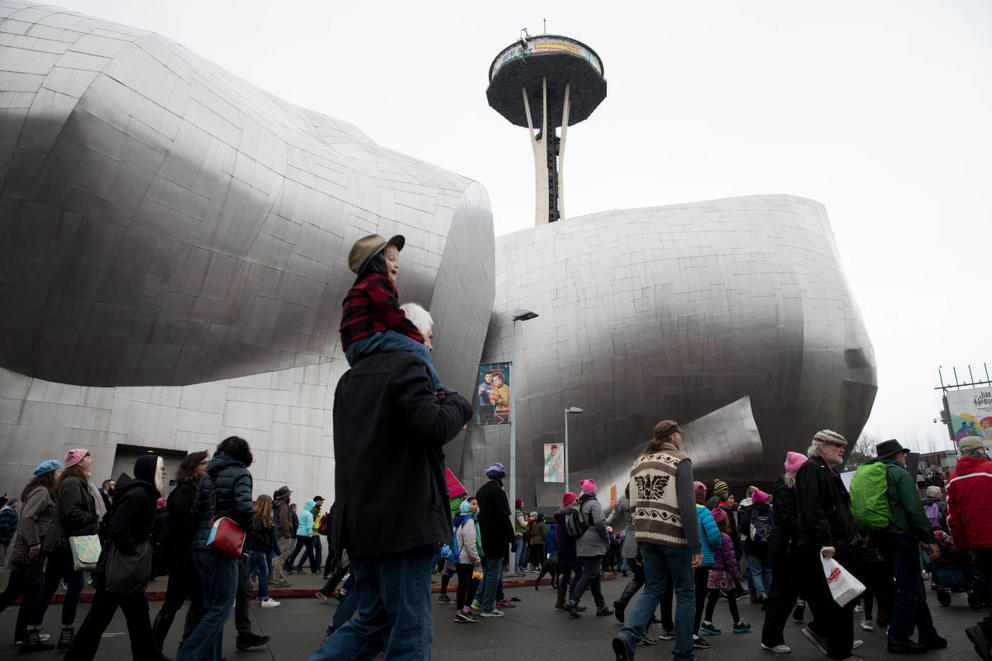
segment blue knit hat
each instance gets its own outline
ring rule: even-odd
[[[34,470],[34,476],[39,476],[63,468],[62,462],[54,459],[50,459],[39,464]]]
[[[487,466],[485,470],[486,476],[491,479],[500,479],[506,476],[506,471],[502,463],[496,462]]]

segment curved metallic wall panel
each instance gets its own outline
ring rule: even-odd
[[[282,102],[158,35],[69,12],[3,0],[0,4],[0,359],[0,485],[24,484],[37,462],[85,446],[94,455],[94,476],[109,477],[118,444],[187,451],[212,450],[220,438],[238,433],[252,442],[257,494],[290,483],[297,492],[333,494],[332,401],[337,378],[348,368],[337,341],[341,302],[354,277],[345,263],[353,240],[370,232],[406,234],[399,286],[401,298],[425,304],[436,318],[435,363],[446,385],[462,392],[471,390],[494,300],[494,235],[489,199],[479,183],[376,145],[351,124]]]
[[[474,231],[479,251],[492,246],[492,225],[488,199],[471,180],[376,145],[351,124],[283,102],[158,35],[53,8],[4,3],[0,55],[5,64],[1,91],[0,191],[0,365],[31,376],[78,385],[181,385],[318,363],[332,356],[337,340],[341,300],[354,278],[345,261],[353,240],[370,232],[406,234],[400,289],[402,298],[430,305],[435,292],[466,287],[477,295],[450,299],[470,308],[459,327],[464,350],[482,342],[494,280],[485,263],[459,259],[449,237]],[[439,362],[462,366],[474,364],[479,349],[450,358],[451,347],[438,343]]]
[[[628,466],[647,441],[655,421],[666,417],[689,423],[686,445],[698,458],[701,477],[721,476],[736,482],[773,479],[780,471],[786,450],[804,450],[816,429],[831,428],[856,439],[868,416],[876,389],[873,350],[845,279],[823,206],[809,199],[777,195],[725,199],[677,206],[603,212],[497,238],[497,300],[483,356],[484,361],[510,360],[513,309],[535,310],[541,316],[518,324],[515,384],[517,400],[518,495],[544,506],[560,502],[561,485],[542,484],[542,444],[563,442],[564,408],[578,405],[586,413],[569,417],[571,486],[576,489],[579,478],[614,479],[615,462]],[[508,457],[508,430],[504,427],[471,427],[465,446],[465,479],[477,482],[486,463]]]

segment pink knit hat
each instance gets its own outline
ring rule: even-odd
[[[705,498],[707,491],[707,486],[703,483],[699,481],[693,481],[695,496],[698,501]]]
[[[789,451],[785,460],[784,467],[787,472],[795,472],[807,461],[807,457],[805,455],[795,452]]]
[[[752,493],[751,498],[753,503],[763,503],[769,500],[770,494],[764,492],[759,489],[755,489]]]
[[[595,492],[597,487],[596,483],[593,479],[581,480],[580,484],[583,494],[587,494]]]
[[[714,521],[718,524],[727,517],[727,515],[724,509],[718,506],[711,511]]]
[[[63,461],[63,467],[68,468],[78,464],[82,461],[84,457],[91,453],[84,449],[73,449],[68,451]]]

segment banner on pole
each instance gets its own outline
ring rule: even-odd
[[[992,439],[992,388],[988,387],[956,390],[946,393],[952,428],[955,442],[966,436],[978,436],[987,440]]]
[[[477,383],[477,425],[509,424],[510,420],[510,362],[501,363],[482,363],[479,367]]]
[[[564,462],[562,448],[559,444],[544,444],[544,482],[549,483],[564,483]]]

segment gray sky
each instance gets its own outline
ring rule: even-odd
[[[668,1],[607,3],[577,1],[401,2],[210,0],[154,2],[127,0],[62,0],[62,6],[163,34],[281,98],[353,123],[381,144],[478,180],[489,190],[498,235],[533,225],[533,164],[526,130],[512,126],[486,105],[487,70],[494,56],[518,37],[521,29],[566,35],[588,43],[604,60],[609,95],[590,119],[569,129],[566,156],[567,217],[609,209],[664,205],[747,194],[786,193],[812,198],[826,205],[848,277],[874,343],[880,390],[865,433],[896,438],[924,450],[949,446],[944,428],[932,422],[939,408],[937,365],[965,373],[970,362],[983,376],[992,308],[983,305],[992,241],[992,4],[985,0],[752,0]]]

